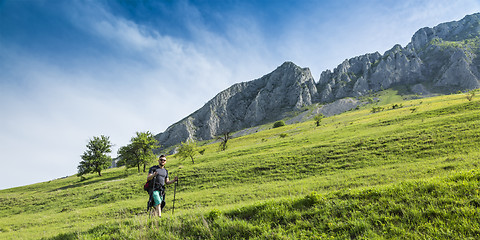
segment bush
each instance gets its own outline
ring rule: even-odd
[[[303,202],[306,207],[310,207],[321,202],[322,198],[321,195],[314,191],[304,197]]]
[[[396,109],[404,107],[403,106],[403,104],[393,104],[392,107],[392,109]]]
[[[282,120],[275,122],[273,126],[273,128],[277,128],[280,127],[285,126],[285,122]]]
[[[212,210],[208,213],[207,218],[208,220],[213,221],[219,218],[222,214],[220,210],[214,209]]]
[[[374,113],[379,112],[384,110],[384,108],[382,107],[372,107],[372,108],[371,112]]]

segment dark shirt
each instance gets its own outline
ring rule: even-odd
[[[166,180],[168,177],[168,172],[165,168],[161,168],[158,166],[152,166],[149,170],[148,174],[153,174],[155,171],[158,174],[155,179],[155,188],[157,189],[160,187],[164,187],[166,182]]]

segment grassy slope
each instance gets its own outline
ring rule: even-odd
[[[146,196],[141,187],[147,174],[121,168],[107,170],[102,178],[91,174],[83,183],[73,177],[0,191],[0,239],[73,238],[101,238],[134,239],[164,236],[171,239],[204,238],[290,238],[333,237],[344,238],[405,237],[409,238],[450,237],[466,238],[478,236],[479,216],[478,169],[480,130],[480,104],[477,98],[469,103],[463,94],[405,101],[401,109],[391,109],[391,104],[401,100],[391,91],[386,91],[380,102],[387,110],[373,114],[369,106],[337,116],[323,119],[321,127],[315,127],[312,121],[264,131],[231,140],[227,151],[217,152],[218,144],[206,145],[205,155],[198,155],[195,163],[170,157],[168,168],[171,175],[178,175],[181,179],[177,192],[175,217],[171,216],[173,188],[169,186],[166,211],[161,221],[151,219],[145,214]]]

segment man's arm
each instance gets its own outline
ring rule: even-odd
[[[169,181],[169,178],[166,178],[166,185],[172,184],[173,183],[177,181],[178,181],[178,177],[176,177],[171,181]]]
[[[155,172],[151,173],[149,173],[147,177],[147,181],[149,181],[154,178],[157,174],[156,170]]]

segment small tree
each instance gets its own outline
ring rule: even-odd
[[[132,138],[132,144],[138,149],[139,153],[139,162],[144,165],[143,166],[143,172],[146,172],[146,166],[149,162],[154,161],[156,157],[153,151],[161,146],[158,145],[158,141],[154,138],[153,134],[148,131],[146,132],[138,132],[136,133],[137,137]]]
[[[475,92],[476,91],[473,90],[469,91],[466,95],[466,97],[468,101],[472,101],[474,96],[475,96]]]
[[[193,164],[194,164],[194,158],[197,152],[196,150],[197,146],[197,143],[193,140],[187,140],[186,142],[182,142],[179,148],[178,149],[177,155],[182,159],[189,158],[191,159]]]
[[[221,151],[223,151],[227,149],[227,143],[229,139],[230,141],[231,137],[230,132],[224,132],[226,133],[222,133],[224,134],[216,139],[221,140],[220,146],[219,146]]]
[[[273,128],[277,128],[280,127],[285,126],[285,122],[282,120],[278,121],[276,121],[273,126]]]
[[[131,143],[126,146],[120,148],[118,152],[119,156],[125,164],[127,168],[136,166],[140,173],[140,166],[143,165],[143,172],[145,172],[147,164],[152,161],[156,158],[152,150],[159,148],[158,141],[154,138],[153,134],[148,131],[146,132],[136,132],[136,136],[131,138]]]
[[[140,172],[140,168],[139,153],[133,144],[129,144],[126,146],[122,146],[117,152],[119,159],[120,157],[119,165],[125,165],[127,169],[128,168],[137,166],[138,172]]]
[[[323,114],[319,114],[315,116],[314,119],[315,122],[317,127],[320,126],[320,123],[325,116]]]
[[[96,172],[101,176],[101,171],[111,166],[111,161],[112,161],[111,157],[106,154],[110,153],[112,145],[107,136],[102,135],[99,137],[93,137],[86,146],[87,150],[81,155],[82,160],[77,168],[78,168],[78,175],[79,177],[85,174]]]

